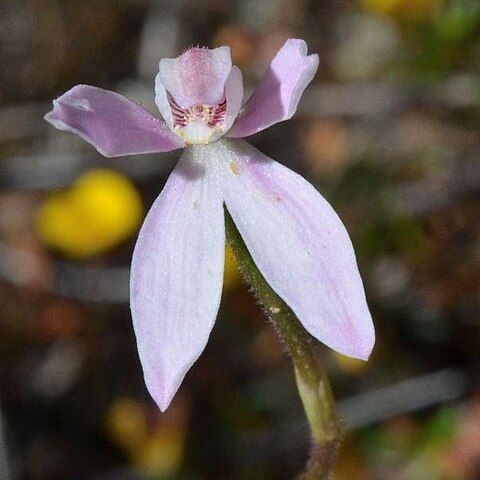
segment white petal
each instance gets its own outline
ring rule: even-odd
[[[232,125],[237,116],[242,104],[244,88],[243,87],[243,79],[242,74],[239,68],[235,66],[233,66],[225,85],[225,95],[227,103],[226,117],[225,122],[224,131],[228,131]]]
[[[225,240],[223,202],[215,166],[204,161],[205,146],[191,146],[185,152],[147,216],[140,233],[133,256],[131,276],[131,308],[140,357],[148,389],[162,411],[166,409],[188,370],[204,349],[217,314],[221,295],[224,260],[224,244]]]
[[[161,81],[160,74],[157,74],[155,78],[155,102],[165,122],[170,129],[174,132],[173,121],[173,117],[170,105],[167,98],[167,92]]]
[[[225,203],[257,266],[269,284],[293,310],[306,329],[315,337],[330,347],[343,354],[364,359],[368,358],[374,343],[374,331],[352,245],[344,226],[330,205],[304,178],[266,156],[243,140],[230,140],[222,139],[221,143],[228,166],[225,181]]]

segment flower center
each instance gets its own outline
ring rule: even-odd
[[[186,109],[179,106],[169,93],[167,98],[170,105],[173,118],[173,124],[175,133],[181,137],[186,144],[206,144],[219,138],[224,132],[224,125],[227,104],[225,99],[217,105],[199,104]]]

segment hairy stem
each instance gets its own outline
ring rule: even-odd
[[[286,346],[294,364],[295,376],[298,389],[310,427],[313,441],[309,459],[305,471],[299,476],[297,480],[326,480],[331,478],[331,471],[335,461],[340,441],[340,429],[336,413],[334,400],[328,379],[314,351],[311,336],[306,332],[293,312],[268,284],[256,266],[229,213],[225,209],[227,240],[233,252],[244,280],[252,287],[258,300],[263,306],[277,333]]]

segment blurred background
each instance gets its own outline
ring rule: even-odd
[[[321,59],[319,72],[304,96],[294,120],[274,126],[250,139],[259,149],[307,177],[332,203],[351,232],[377,331],[377,344],[369,363],[354,361],[317,346],[331,378],[346,433],[336,473],[337,480],[472,480],[480,478],[480,8],[479,0],[105,0],[0,0],[0,479],[5,480],[292,479],[306,461],[309,433],[295,388],[291,364],[240,278],[228,251],[222,307],[208,347],[187,376],[169,411],[162,415],[146,392],[137,355],[128,304],[129,263],[139,225],[177,159],[178,153],[105,160],[80,138],[54,130],[41,118],[50,108],[52,99],[81,82],[120,92],[154,112],[153,80],[161,57],[174,57],[191,45],[211,46],[230,45],[234,61],[243,71],[248,95],[278,49],[288,37],[302,37]]]

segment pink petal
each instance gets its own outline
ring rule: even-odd
[[[173,116],[170,105],[167,98],[167,92],[162,82],[160,77],[160,73],[158,73],[155,78],[155,102],[165,122],[172,132],[174,131]]]
[[[215,320],[221,296],[225,240],[223,204],[215,165],[205,168],[202,147],[191,146],[183,155],[148,214],[140,232],[133,256],[130,288],[132,316],[141,360],[148,389],[162,411],[166,409],[188,370],[204,349]]]
[[[318,67],[319,60],[316,54],[307,56],[307,45],[303,40],[289,39],[279,51],[267,70],[258,86],[248,101],[228,134],[231,137],[245,137],[265,129],[274,124],[290,118],[294,115],[303,92],[314,76]]]
[[[242,140],[230,140],[224,147],[230,166],[225,185],[225,199],[226,205],[255,262],[267,281],[292,309],[307,330],[315,337],[338,352],[363,359],[367,359],[374,345],[374,331],[355,257],[350,239],[341,221],[327,201],[302,177],[264,155],[255,148]]]
[[[231,56],[229,47],[220,47],[215,49],[197,48],[191,48],[175,59],[161,59],[159,66],[159,78],[167,92],[171,94],[178,105],[183,108],[187,108],[202,104],[215,105],[223,101],[225,83],[232,68]]]
[[[45,115],[45,119],[58,129],[74,133],[78,135],[91,144],[104,156],[111,157],[135,154],[169,151],[183,147],[183,143],[176,135],[172,133],[165,123],[137,104],[116,93],[87,85],[78,85],[73,88],[54,101],[54,109]]]
[[[224,127],[224,131],[228,131],[234,122],[237,116],[242,104],[244,88],[243,87],[243,79],[242,74],[239,68],[235,66],[233,66],[225,84],[225,96],[227,104],[225,124]]]

